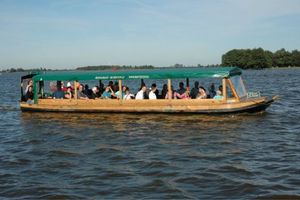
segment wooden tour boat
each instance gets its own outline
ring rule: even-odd
[[[216,113],[260,112],[266,109],[278,96],[272,98],[266,97],[261,97],[259,93],[251,93],[247,92],[241,77],[242,71],[236,67],[222,67],[218,68],[186,68],[166,69],[144,70],[110,71],[80,71],[58,72],[46,72],[31,74],[21,77],[21,83],[27,79],[33,79],[33,84],[34,100],[30,102],[21,101],[20,105],[21,111],[34,111],[67,112],[104,112],[127,113],[199,113],[207,114]],[[113,80],[118,81],[120,91],[122,87],[122,82],[129,80],[144,80],[142,79],[161,80],[166,80],[168,84],[168,93],[169,99],[163,99],[151,100],[147,99],[141,100],[123,100],[123,98],[117,99],[77,99],[77,87],[73,88],[75,94],[73,99],[55,99],[45,98],[44,91],[44,81],[74,81],[74,86],[79,81],[85,81],[96,80],[100,81],[107,80]],[[171,99],[172,95],[171,86],[173,80],[178,79],[186,79],[188,87],[189,83],[189,79],[200,79],[202,78],[217,78],[222,80],[222,99]],[[21,90],[23,95],[23,86]]]

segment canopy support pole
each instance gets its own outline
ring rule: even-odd
[[[122,101],[123,97],[122,84],[122,80],[119,80],[119,84],[118,82],[119,88],[119,99],[121,99]]]
[[[33,87],[34,99],[34,104],[38,104],[38,91],[37,90],[38,84],[39,83],[34,81],[33,83]]]
[[[222,94],[223,92],[222,96],[223,94],[223,100],[226,101],[227,99],[227,88],[226,81],[227,83],[226,78],[223,78],[222,81],[222,85],[223,89]]]
[[[227,79],[229,86],[231,89],[235,97],[239,102],[240,100],[240,99],[236,91],[236,90],[233,85],[231,80],[229,79]]]
[[[168,99],[171,100],[172,99],[172,95],[171,84],[171,79],[168,79]]]
[[[77,81],[74,81],[74,97],[77,101],[78,98],[77,93]]]
[[[189,88],[190,86],[189,83],[189,78],[186,78],[186,88],[190,89]]]

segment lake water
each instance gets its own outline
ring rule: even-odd
[[[253,91],[261,91],[262,95],[280,95],[281,99],[270,106],[265,113],[216,116],[196,115],[126,114],[81,114],[47,113],[22,113],[18,107],[20,73],[0,74],[0,199],[17,199],[209,199],[225,198],[230,199],[281,198],[300,199],[300,69],[292,68],[255,71],[244,71],[244,78],[247,85]]]

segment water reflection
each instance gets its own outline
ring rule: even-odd
[[[74,128],[95,128],[99,129],[108,128],[118,132],[133,130],[137,127],[146,127],[148,128],[154,126],[161,128],[160,130],[152,130],[155,132],[171,132],[186,128],[195,132],[197,132],[216,129],[222,132],[242,128],[250,123],[254,123],[262,119],[267,115],[266,113],[250,114],[224,115],[200,115],[192,114],[194,115],[180,114],[119,114],[97,113],[93,114],[89,113],[88,114],[82,113],[34,113],[24,112],[20,114],[24,126],[28,125],[28,124],[48,127],[49,126],[58,126]]]

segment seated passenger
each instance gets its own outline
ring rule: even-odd
[[[79,86],[79,90],[77,92],[77,98],[80,99],[88,99],[88,98],[84,93],[84,88],[83,84],[80,84]]]
[[[184,93],[180,95],[179,93],[175,92],[175,99],[178,99],[176,98],[181,99],[190,99],[190,93],[188,89],[184,92]]]
[[[25,101],[28,101],[26,102],[31,101],[34,99],[33,88],[34,87],[30,86],[27,88],[27,91],[25,95]]]
[[[96,86],[92,88],[91,100],[92,99],[98,99],[102,96],[101,95],[99,91],[99,88]]]
[[[214,97],[216,94],[214,82],[213,84],[212,82],[209,88],[209,93],[208,97],[210,98],[214,98]]]
[[[161,92],[161,95],[158,97],[161,99],[165,99],[168,91],[168,87],[166,83],[165,85],[164,83],[163,88]]]
[[[196,98],[197,99],[206,99],[207,97],[206,91],[204,87],[200,86],[198,90],[198,94]]]
[[[181,95],[185,93],[186,91],[186,89],[184,87],[184,83],[182,82],[179,83],[179,88],[176,92]]]
[[[121,92],[118,90],[115,94],[118,99],[121,99],[121,97],[124,97],[125,93],[127,87],[126,86],[122,86],[122,92]]]
[[[173,84],[171,87],[171,91],[172,95],[171,99],[174,99],[175,97],[176,92],[174,91]],[[165,99],[168,99],[169,98],[169,94],[167,89],[167,92],[165,96]]]
[[[64,97],[67,99],[72,99],[73,98],[72,89],[71,87],[67,87],[67,91],[65,93]]]
[[[194,85],[194,89],[193,87],[190,94],[192,99],[195,99],[197,96],[199,92],[199,82],[197,81],[195,81]]]
[[[113,95],[115,98],[116,96],[114,92],[110,86],[107,86],[105,89],[105,90],[102,95],[102,98],[105,99],[111,99]]]
[[[157,89],[155,82],[153,85],[152,83],[151,90],[149,93],[149,99],[157,99],[156,93]]]
[[[145,94],[147,91],[147,90],[146,86],[142,86],[141,90],[137,93],[135,99],[140,100],[145,99]]]
[[[224,99],[223,98],[222,93],[218,90],[216,94],[213,99],[220,100]]]
[[[124,100],[127,100],[134,99],[134,95],[130,93],[130,91],[128,87],[126,87],[125,91],[125,95],[123,97]]]
[[[65,95],[66,94],[62,91],[62,87],[61,82],[58,81],[57,84],[57,89],[53,94],[53,99],[63,99]]]
[[[27,84],[26,88],[25,89],[25,96],[28,91],[29,87],[33,87],[33,81],[30,79]]]
[[[83,92],[84,92],[85,95],[89,98],[91,98],[92,94],[92,90],[90,89],[88,84],[85,84],[85,88]]]

